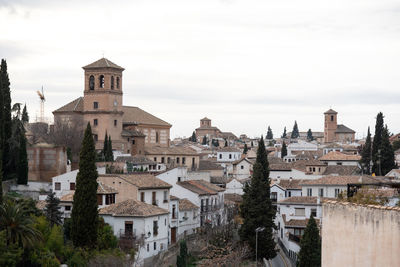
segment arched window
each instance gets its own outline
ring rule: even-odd
[[[156,132],[156,143],[160,142],[159,141],[159,134],[160,133]]]
[[[116,88],[119,89],[120,87],[120,79],[118,76],[116,79]]]
[[[99,84],[100,88],[104,88],[104,83],[105,83],[104,79],[104,75],[100,75],[99,80]]]
[[[114,88],[114,76],[111,76],[111,90],[115,89]]]
[[[89,79],[89,88],[90,90],[94,90],[94,88],[95,80],[93,75],[91,75]]]

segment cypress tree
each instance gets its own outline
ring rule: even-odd
[[[384,127],[384,117],[381,111],[377,115],[376,120],[375,131],[372,146],[372,159],[373,163],[372,170],[373,173],[378,173],[379,171],[378,162],[379,158],[378,151],[381,145],[382,139],[382,135]]]
[[[79,171],[76,178],[76,188],[73,201],[73,207],[71,217],[72,222],[71,233],[73,244],[77,247],[87,247],[92,248],[96,246],[97,236],[98,211],[97,198],[97,179],[98,175],[95,162],[96,160],[96,156],[95,147],[90,124],[88,123],[84,136],[80,152]]]
[[[195,132],[193,131],[191,138],[191,140],[189,141],[196,142],[197,142],[197,138]]]
[[[2,80],[0,75],[0,205],[2,204],[3,200],[3,192],[2,188],[3,174],[3,158],[4,138],[4,103],[3,99]]]
[[[251,147],[254,147],[254,144],[252,140],[251,143]]]
[[[114,161],[113,153],[112,148],[112,142],[110,134],[109,137],[108,143],[107,156],[107,161],[112,161],[110,162]]]
[[[318,227],[314,218],[311,216],[305,229],[302,237],[300,243],[300,251],[298,255],[297,267],[317,267],[321,266],[321,241]]]
[[[23,123],[28,123],[29,121],[29,116],[27,110],[26,104],[25,103],[22,114],[21,119]]]
[[[362,156],[361,161],[360,161],[363,168],[363,173],[368,174],[368,175],[371,174],[371,168],[370,164],[371,160],[371,140],[370,127],[368,127],[368,129],[366,141],[362,149],[361,156]]]
[[[12,178],[15,174],[16,170],[14,166],[12,166],[16,164],[10,164],[12,160],[10,144],[9,140],[11,139],[12,135],[12,127],[11,104],[11,100],[10,85],[9,78],[7,70],[7,64],[5,59],[2,59],[0,67],[0,90],[2,95],[3,101],[1,108],[3,109],[3,113],[2,117],[3,123],[3,135],[2,139],[3,145],[3,176],[4,180]]]
[[[314,140],[311,129],[309,129],[307,133],[307,140],[310,141]]]
[[[283,133],[281,137],[282,138],[287,138],[286,127],[285,125]]]
[[[207,145],[208,142],[206,134],[203,138],[202,143],[202,145]]]
[[[188,262],[187,261],[188,255],[186,241],[184,240],[183,239],[180,243],[180,252],[178,256],[177,254],[177,267],[186,267]]]
[[[275,227],[274,223],[275,213],[270,197],[270,182],[267,155],[263,138],[260,139],[258,149],[256,162],[253,167],[253,174],[250,182],[245,184],[242,205],[241,203],[240,213],[243,219],[243,224],[240,229],[239,232],[241,240],[248,243],[252,249],[252,250],[255,255],[256,235],[255,230],[259,227],[265,227],[264,231],[258,233],[258,247],[257,252],[260,258],[272,259],[276,256],[275,245],[272,232]]]
[[[0,205],[2,205],[3,201],[3,191],[2,186],[3,176],[2,159],[2,153],[3,155],[1,146],[0,144]]]
[[[247,154],[248,150],[247,144],[245,144],[244,147],[243,154]]]
[[[225,142],[224,147],[228,147],[228,142],[225,138]]]
[[[389,139],[389,132],[387,126],[385,126],[384,130],[383,128],[381,143],[379,148],[380,150],[380,162],[381,166],[379,171],[380,175],[384,175],[386,174],[396,166],[395,162],[394,151]]]
[[[19,146],[18,166],[17,169],[17,183],[26,185],[28,181],[28,162],[26,146],[27,146],[27,142],[25,134],[25,131],[20,131]]]
[[[102,153],[104,158],[104,161],[107,161],[107,157],[108,153],[107,154],[108,148],[108,138],[107,131],[106,131],[104,140],[103,149]]]
[[[295,123],[293,127],[292,133],[291,134],[291,138],[295,139],[299,137],[299,132],[297,122],[296,120]]]
[[[284,158],[287,154],[287,147],[284,141],[283,142],[281,152],[281,158]]]
[[[269,127],[271,126],[268,126],[267,135],[266,134],[266,139],[273,139],[273,133],[271,128]]]
[[[44,213],[51,225],[52,228],[54,224],[60,225],[62,222],[62,213],[60,210],[60,205],[59,207],[60,200],[56,197],[54,192],[53,192],[47,196],[46,201],[46,207],[45,205]]]

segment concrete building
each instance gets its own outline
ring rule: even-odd
[[[322,266],[326,267],[347,266],[363,267],[368,266],[400,266],[400,229],[399,225],[400,219],[400,208],[396,207],[387,207],[371,205],[362,205],[324,200],[322,209],[323,215],[322,240]]]
[[[342,124],[337,124],[337,112],[331,109],[330,109],[324,113],[325,120],[324,121],[324,141],[325,143],[336,142],[349,143],[354,142],[355,138],[355,131],[349,128]]]
[[[53,112],[54,116],[55,127],[61,123],[81,122],[84,128],[88,122],[91,124],[97,150],[102,149],[106,132],[111,137],[113,144],[113,149],[119,150],[125,153],[141,154],[140,152],[143,148],[137,147],[136,141],[142,145],[144,139],[144,146],[156,146],[168,147],[170,140],[170,129],[172,125],[137,107],[127,106],[123,106],[123,84],[122,73],[125,69],[104,58],[102,58],[97,61],[83,67],[84,71],[84,96],[76,99]]]

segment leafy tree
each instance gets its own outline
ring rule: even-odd
[[[363,173],[368,174],[368,175],[372,173],[370,173],[371,168],[370,164],[371,160],[371,138],[370,129],[368,126],[368,129],[366,141],[362,149],[361,155],[362,157],[360,162],[363,167]]]
[[[386,174],[396,166],[395,162],[394,151],[392,145],[390,144],[389,137],[389,132],[387,126],[384,127],[382,134],[382,138],[381,143],[379,148],[380,150],[379,161],[380,167],[379,171],[380,175],[384,175]]]
[[[108,249],[112,249],[116,248],[118,244],[118,240],[116,236],[113,234],[113,230],[111,226],[109,224],[105,223],[103,218],[99,217],[98,228],[97,243],[98,249],[103,250]]]
[[[203,138],[202,143],[202,145],[207,145],[208,143],[207,137],[206,134]]]
[[[80,154],[79,169],[76,179],[76,188],[73,201],[73,207],[71,217],[72,221],[71,234],[74,246],[79,247],[87,247],[92,248],[96,246],[97,236],[98,211],[97,198],[97,179],[98,175],[95,162],[96,156],[95,147],[90,124],[88,123],[85,133]]]
[[[281,137],[282,138],[287,138],[286,127],[285,125],[283,133]]]
[[[373,163],[372,170],[373,173],[378,173],[379,170],[378,163],[379,158],[378,151],[381,145],[384,126],[384,117],[382,112],[379,112],[376,117],[375,132],[372,145],[372,159]]]
[[[307,140],[310,141],[314,140],[311,129],[309,129],[307,133]]]
[[[6,235],[6,231],[1,231],[0,234],[0,266],[17,266],[17,265],[22,257],[23,253],[23,249],[18,246],[17,244],[13,244],[7,245]]]
[[[42,237],[41,233],[33,227],[33,220],[29,213],[26,211],[21,203],[17,203],[7,198],[0,207],[0,230],[4,230],[6,234],[6,241],[7,245],[18,244],[25,248],[34,246],[36,242],[40,241]]]
[[[64,246],[64,240],[62,228],[60,225],[54,225],[52,227],[46,242],[46,248],[50,251],[54,253],[59,258],[61,258],[63,254]]]
[[[62,222],[62,213],[60,210],[60,205],[59,207],[60,200],[56,197],[54,192],[53,192],[47,196],[46,201],[46,205],[44,211],[45,215],[49,221],[51,225],[52,228],[54,224],[60,225]]]
[[[243,199],[240,210],[241,215],[243,219],[243,224],[240,229],[239,232],[241,239],[249,244],[253,251],[253,254],[255,252],[256,236],[255,230],[259,227],[265,227],[264,231],[258,233],[258,255],[262,258],[270,259],[276,257],[275,245],[272,232],[275,227],[274,223],[275,213],[270,197],[269,163],[268,164],[267,155],[263,138],[262,136],[258,146],[256,162],[253,167],[253,174],[250,182],[245,185]]]
[[[282,147],[281,150],[281,158],[284,158],[287,154],[287,147],[285,142],[283,141]]]
[[[214,139],[213,138],[212,143],[215,147],[219,147],[219,140],[218,139]]]
[[[0,98],[2,98],[2,102],[0,107],[2,110],[2,116],[1,118],[3,130],[1,144],[2,142],[3,156],[2,158],[3,162],[2,169],[3,167],[3,179],[6,180],[13,178],[15,174],[16,169],[11,156],[12,150],[10,146],[10,140],[12,136],[12,127],[11,104],[11,100],[10,83],[8,75],[7,66],[6,60],[2,58],[0,68]]]
[[[248,150],[247,144],[244,145],[243,154],[247,154]]]
[[[268,126],[267,135],[266,134],[266,139],[273,139],[273,133],[271,128],[269,127],[271,126]]]
[[[291,135],[291,138],[295,139],[299,137],[299,132],[298,128],[297,121],[295,121]]]
[[[177,254],[177,267],[186,267],[188,262],[188,255],[186,241],[184,240],[183,239],[180,243],[180,252],[178,256]]]
[[[300,244],[300,251],[298,255],[297,267],[317,267],[321,266],[321,240],[318,227],[314,218],[311,216],[308,222],[307,226],[304,231],[304,234],[301,239]]]

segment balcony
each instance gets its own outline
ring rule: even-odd
[[[301,237],[293,234],[289,233],[289,240],[298,244],[300,244]]]

